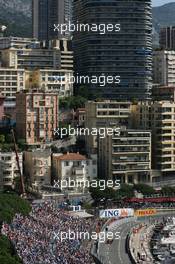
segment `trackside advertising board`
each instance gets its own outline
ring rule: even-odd
[[[100,210],[99,217],[102,218],[110,218],[125,217],[134,216],[134,209],[128,208],[125,208],[121,209],[112,209]]]
[[[140,217],[149,216],[156,215],[157,211],[156,209],[146,209],[144,210],[136,210],[135,212],[135,216]]]

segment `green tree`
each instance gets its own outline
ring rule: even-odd
[[[60,108],[65,109],[74,109],[81,108],[85,106],[85,102],[88,100],[84,97],[80,96],[70,96],[72,97],[62,98],[60,99],[59,104]]]
[[[87,87],[88,86],[82,86],[84,85],[81,86],[77,89],[75,95],[76,93],[76,96],[82,97],[88,99],[90,99],[90,95],[89,90]]]
[[[6,137],[6,142],[10,144],[11,143],[13,143],[13,139],[11,134],[7,134]]]
[[[5,143],[5,135],[1,134],[0,135],[0,145]]]
[[[107,199],[113,199],[111,200],[115,199],[116,195],[116,190],[115,190],[112,188],[105,188],[105,190],[103,190],[100,186],[99,184],[98,187],[94,188],[95,187],[90,187],[89,190],[91,194],[91,196],[97,204],[101,199],[109,200]]]
[[[22,263],[18,256],[15,255],[15,252],[11,243],[8,239],[8,238],[2,235],[0,237],[0,263],[7,264],[5,263],[10,264],[17,264]]]
[[[67,98],[60,98],[59,103],[59,107],[64,109],[68,109],[69,107],[69,102]]]
[[[27,145],[26,144],[25,139],[18,139],[17,143],[18,147],[19,150],[22,151],[26,150],[27,149]]]
[[[24,215],[28,215],[31,209],[30,204],[25,200],[19,197],[18,195],[14,194],[1,193],[0,196],[0,221],[4,221],[10,223],[16,213],[20,213]]]
[[[162,187],[161,193],[164,195],[174,195],[175,193],[175,187],[167,186],[163,186],[165,187]]]
[[[5,222],[10,223],[16,213],[20,213],[24,215],[28,215],[31,209],[30,204],[25,200],[21,198],[15,194],[0,193],[0,223]],[[2,235],[0,235],[0,263],[5,264],[21,264],[22,262],[16,254],[12,244],[8,239],[8,238]]]
[[[20,195],[21,191],[21,184],[20,177],[16,177],[14,180],[14,189],[17,194]]]
[[[133,185],[123,184],[122,183],[120,189],[116,191],[116,199],[121,199],[125,197],[129,198],[134,197],[134,192]]]
[[[104,196],[104,191],[101,190],[100,187],[95,188],[91,187],[90,186],[89,190],[91,194],[91,197],[95,200],[93,201],[98,202],[103,198],[104,198],[105,194]]]
[[[14,144],[13,143],[9,144],[5,143],[1,145],[1,148],[2,152],[9,152],[13,151],[14,147]]]
[[[75,97],[71,103],[70,107],[74,109],[85,107],[85,104],[87,100],[86,98],[80,96],[76,96],[78,97]]]
[[[140,192],[145,195],[151,195],[155,193],[155,192],[154,188],[148,185],[144,184],[140,184],[142,183],[134,185],[134,189],[139,192]]]

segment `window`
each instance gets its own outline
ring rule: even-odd
[[[67,161],[65,161],[64,164],[64,166],[69,166],[69,162]]]
[[[29,138],[31,137],[31,131],[27,131],[29,132],[27,133]]]

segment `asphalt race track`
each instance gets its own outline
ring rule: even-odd
[[[140,218],[137,220],[131,222],[125,223],[120,224],[114,231],[113,229],[113,233],[118,232],[120,232],[120,239],[116,240],[117,239],[114,239],[111,245],[103,243],[100,243],[99,246],[98,257],[99,255],[102,262],[102,264],[130,264],[132,263],[126,250],[126,242],[127,236],[130,231],[132,227],[136,226],[138,223],[143,222],[149,222],[154,219],[160,219],[160,221],[163,217],[174,216],[175,214],[175,213],[165,213],[152,217],[146,217]]]
[[[129,257],[126,251],[126,238],[128,234],[132,227],[136,225],[136,222],[131,222],[133,223],[124,223],[119,226],[115,231],[120,232],[120,237],[122,237],[118,240],[115,239],[111,245],[108,245],[104,243],[100,243],[99,248],[100,256],[101,256],[103,260],[103,264],[131,264],[130,258]]]

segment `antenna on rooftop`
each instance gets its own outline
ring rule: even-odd
[[[4,33],[7,29],[7,26],[3,25],[1,25],[0,28],[0,37],[4,37]]]

